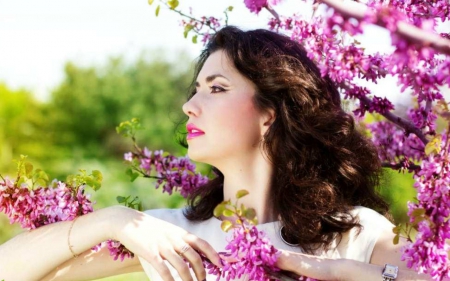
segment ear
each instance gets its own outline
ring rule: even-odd
[[[265,134],[268,130],[275,120],[275,111],[272,109],[267,109],[261,116],[261,125],[260,123],[261,131],[261,136],[264,136]]]

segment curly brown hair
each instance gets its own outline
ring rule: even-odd
[[[245,31],[228,25],[219,31],[213,36],[200,56],[196,64],[195,79],[209,55],[218,50],[224,51],[240,74],[252,81],[257,86],[254,101],[257,108],[262,112],[271,108],[275,113],[275,120],[263,138],[263,146],[274,167],[274,174],[271,185],[270,195],[274,204],[274,212],[280,219],[285,240],[300,247],[306,252],[312,253],[317,248],[328,249],[334,239],[339,239],[342,233],[354,227],[360,227],[357,218],[351,215],[350,210],[355,206],[365,206],[386,214],[389,206],[375,191],[379,183],[382,171],[376,149],[373,144],[357,131],[353,117],[341,108],[340,95],[332,81],[327,77],[322,77],[319,69],[308,57],[304,48],[286,36],[262,29]],[[185,214],[187,219],[197,221],[211,218],[215,207],[223,200],[223,174],[217,169],[212,167],[217,176],[190,196]]]

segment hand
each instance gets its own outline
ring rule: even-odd
[[[174,279],[164,261],[167,260],[178,272],[183,281],[193,281],[189,268],[184,259],[189,262],[195,273],[197,280],[201,281],[206,278],[206,274],[199,252],[203,253],[213,264],[221,267],[220,258],[217,253],[210,244],[181,228],[167,222],[150,216],[144,213],[123,207],[112,207],[114,210],[114,216],[112,237],[120,242],[136,255],[141,257],[150,263],[165,281],[173,281]],[[190,246],[185,252],[183,249],[186,245]],[[178,254],[183,251],[182,255]]]

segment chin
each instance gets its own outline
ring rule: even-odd
[[[193,151],[192,149],[188,149],[188,153],[187,154],[189,158],[190,159],[197,162],[204,162],[205,156],[197,151]]]
[[[190,160],[197,162],[203,163],[214,166],[213,162],[214,163],[218,161],[213,161],[215,160],[211,158],[211,154],[203,153],[202,153],[198,151],[188,150],[188,152],[187,154]]]

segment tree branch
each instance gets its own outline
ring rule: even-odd
[[[398,22],[396,33],[411,42],[427,47],[431,47],[440,52],[445,54],[450,55],[450,40],[443,38],[439,35],[434,33],[423,30],[413,25],[403,22]],[[346,2],[339,0],[318,0],[321,2],[333,8],[338,12],[345,17],[358,19],[359,20],[363,20],[367,12],[367,8],[364,8],[365,5],[357,3]],[[375,24],[377,25],[386,28],[385,23],[379,19]]]
[[[422,168],[418,165],[414,164],[409,164],[409,166],[407,167],[404,166],[403,163],[382,163],[382,167],[386,168],[390,168],[394,170],[398,170],[406,168],[409,172],[413,172],[421,169]]]
[[[412,133],[416,135],[423,143],[425,146],[428,142],[428,141],[422,131],[409,121],[405,119],[395,115],[391,112],[389,111],[384,113],[379,113],[382,115],[388,120],[396,124],[404,129],[405,129],[406,134]],[[366,96],[359,98],[360,102],[369,107],[372,102],[371,99]]]

